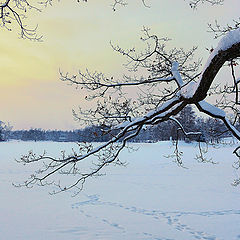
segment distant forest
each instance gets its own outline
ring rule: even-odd
[[[180,131],[178,131],[179,127],[175,122],[169,120],[169,121],[161,123],[155,126],[150,126],[141,131],[142,132],[131,141],[136,142],[151,142],[164,141],[178,138],[179,140],[192,141],[197,141],[218,142],[222,138],[231,136],[222,122],[218,120],[210,118],[205,118],[197,117],[195,113],[190,106],[186,106],[176,118],[183,126],[186,132],[191,132],[195,131],[203,133],[199,136],[191,135],[187,137]],[[2,141],[11,140],[34,141],[48,141],[71,142],[104,142],[110,140],[112,136],[104,126],[91,126],[85,128],[71,131],[53,130],[34,129],[26,130],[5,131],[0,129],[0,136]],[[238,124],[237,128],[239,129],[240,125]]]

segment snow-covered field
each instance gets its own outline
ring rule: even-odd
[[[0,144],[0,239],[7,240],[121,240],[167,240],[216,239],[235,240],[240,239],[240,188],[231,186],[233,179],[238,177],[237,172],[231,167],[235,158],[232,154],[233,146],[224,146],[218,149],[210,148],[208,155],[220,163],[215,165],[198,163],[194,158],[196,151],[191,144],[182,143],[181,148],[184,152],[184,160],[186,168],[180,168],[170,159],[162,157],[174,151],[170,147],[172,143],[166,142],[151,144],[134,144],[140,149],[135,153],[122,153],[122,159],[127,160],[129,164],[127,167],[108,167],[106,176],[89,180],[83,192],[73,199],[68,193],[51,196],[47,192],[51,189],[36,188],[28,189],[12,187],[12,183],[24,179],[30,174],[30,170],[17,164],[14,159],[32,149],[41,152],[45,149],[53,153],[61,149],[70,149],[73,144],[67,143],[39,142],[9,142]]]

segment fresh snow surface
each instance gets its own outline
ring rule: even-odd
[[[237,171],[232,168],[235,157],[231,154],[235,146],[223,145],[219,148],[209,148],[208,156],[219,163],[214,165],[207,163],[197,163],[194,157],[198,150],[194,148],[195,144],[180,143],[180,148],[184,153],[185,168],[178,167],[172,160],[162,156],[174,152],[170,142],[162,142],[150,144],[131,144],[136,147],[140,147],[138,151],[132,153],[124,152],[121,157],[129,163],[127,167],[117,167],[109,166],[106,170],[107,175],[99,178],[89,179],[82,193],[73,198],[67,193],[52,196],[48,195],[49,188],[45,189],[36,187],[32,189],[16,188],[12,186],[12,182],[23,180],[31,173],[31,169],[19,165],[13,160],[29,150],[33,150],[42,153],[44,148],[50,153],[55,154],[62,149],[71,150],[73,143],[36,142],[0,142],[0,159],[1,163],[0,176],[0,239],[7,240],[138,240],[191,240],[195,239],[214,240],[235,240],[240,239],[240,188],[231,186],[231,182],[238,177]]]

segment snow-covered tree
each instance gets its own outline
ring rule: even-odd
[[[167,121],[172,121],[176,126],[176,130],[187,136],[194,135],[201,135],[201,132],[189,132],[176,116],[189,105],[195,105],[196,109],[216,119],[220,120],[234,137],[240,140],[240,133],[234,126],[239,120],[239,85],[240,79],[236,72],[236,68],[240,55],[240,32],[239,23],[236,19],[234,26],[222,27],[218,25],[209,27],[217,36],[222,36],[217,46],[211,52],[209,58],[205,60],[202,67],[201,61],[194,59],[195,47],[187,51],[175,48],[168,48],[169,39],[157,36],[151,33],[150,29],[144,28],[141,40],[146,43],[146,49],[138,53],[135,48],[126,50],[117,45],[112,45],[113,49],[127,58],[127,67],[133,74],[125,75],[120,79],[98,72],[82,72],[72,75],[61,73],[61,79],[89,92],[85,98],[95,104],[92,109],[80,109],[74,113],[74,117],[85,125],[92,126],[99,126],[102,130],[102,135],[107,133],[111,135],[110,140],[96,147],[90,143],[79,143],[79,151],[75,151],[69,155],[62,154],[60,158],[56,158],[46,155],[37,156],[31,153],[22,157],[20,161],[26,164],[42,161],[44,167],[34,174],[22,185],[29,187],[35,184],[45,185],[49,183],[48,179],[59,188],[56,192],[75,188],[77,192],[81,190],[87,178],[99,175],[105,167],[111,164],[123,164],[120,159],[120,153],[127,145],[128,141],[139,135],[146,127],[154,126]],[[220,69],[226,67],[230,68],[232,81],[215,84],[216,76]],[[222,0],[194,0],[189,3],[192,8],[196,8],[201,3],[207,2],[211,4],[223,4]],[[61,185],[57,173],[64,173],[64,176],[72,175],[74,180],[70,185]],[[216,105],[211,104],[207,99],[207,95],[214,95],[221,96]],[[82,165],[87,159],[91,159],[92,164],[88,170],[82,170]],[[125,5],[126,1],[113,1],[113,8],[120,4]],[[234,152],[239,159],[240,156],[240,146]],[[134,89],[134,97],[129,92],[130,88]],[[27,32],[21,27],[23,37]],[[229,113],[232,117],[230,122],[228,117]],[[51,181],[55,175],[57,181]],[[8,8],[11,1],[6,1]],[[183,162],[177,158],[179,165]],[[45,4],[53,2],[48,0]],[[25,3],[27,1],[14,1]],[[18,14],[14,19],[19,19]]]

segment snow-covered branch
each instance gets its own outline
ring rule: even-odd
[[[63,155],[59,158],[55,158],[48,156],[45,154],[38,156],[31,152],[28,154],[23,156],[20,161],[25,164],[36,163],[41,160],[45,161],[43,167],[34,174],[32,174],[30,178],[22,184],[16,185],[17,186],[22,186],[31,187],[36,184],[43,185],[53,184],[59,188],[53,192],[64,191],[73,188],[78,191],[81,191],[84,183],[87,178],[99,175],[100,171],[106,166],[114,162],[117,164],[122,164],[118,157],[121,151],[126,145],[127,141],[138,135],[144,125],[155,124],[156,120],[160,121],[164,121],[168,120],[170,116],[175,114],[175,112],[179,112],[185,105],[176,97],[175,98],[167,102],[155,111],[150,111],[147,115],[138,118],[131,122],[128,122],[111,140],[96,147],[91,144],[79,143],[79,148],[81,151],[68,156]],[[55,181],[50,178],[57,173],[63,173],[75,176],[77,180],[67,186],[62,186],[59,181]],[[91,157],[97,158],[93,164],[87,172],[82,172],[81,165],[85,159],[89,159]]]
[[[180,122],[180,121],[173,117],[168,118],[173,121],[178,125],[180,130],[184,133],[185,136],[190,137],[194,135],[198,135],[199,136],[203,134],[200,132],[186,132],[183,126]]]
[[[142,40],[147,43],[145,50],[137,53],[135,49],[125,50],[117,46],[115,50],[127,58],[127,68],[133,72],[140,71],[142,77],[129,75],[117,80],[112,77],[108,78],[102,73],[80,72],[72,77],[67,74],[61,74],[61,79],[87,90],[91,94],[84,98],[89,101],[93,100],[93,108],[80,109],[74,112],[75,118],[86,125],[96,125],[106,129],[112,138],[107,142],[95,147],[90,143],[78,143],[79,152],[75,151],[67,156],[63,155],[59,158],[55,158],[44,155],[38,156],[31,153],[22,157],[21,162],[25,164],[36,164],[42,161],[43,166],[22,185],[29,187],[36,184],[44,185],[51,184],[57,187],[57,192],[75,188],[77,192],[81,190],[87,178],[97,176],[110,164],[124,164],[119,157],[122,150],[127,146],[127,142],[137,136],[144,127],[153,125],[170,120],[174,121],[186,136],[200,134],[199,132],[185,131],[180,122],[174,117],[182,111],[188,104],[195,104],[199,110],[214,118],[222,120],[227,128],[240,141],[240,133],[227,118],[225,112],[226,106],[221,109],[205,101],[207,95],[212,87],[217,74],[226,62],[232,62],[240,56],[240,28],[230,32],[220,40],[219,44],[211,54],[201,73],[198,72],[200,61],[194,61],[193,55],[196,48],[186,51],[174,48],[169,50],[165,49],[168,40],[156,36],[149,33],[149,29],[143,28],[144,36]],[[72,175],[73,181],[69,184],[60,183],[57,173],[64,175]],[[238,91],[236,77],[231,93]],[[85,163],[88,158],[91,164],[87,169]],[[237,121],[239,117],[239,110],[235,108],[237,115]],[[181,160],[178,155],[177,161],[181,165]]]
[[[210,104],[205,101],[201,101],[196,104],[196,105],[200,111],[205,113],[212,117],[220,119],[224,122],[226,126],[237,139],[240,140],[240,133],[231,123],[228,119],[227,120],[226,114],[223,110],[218,108],[215,106]]]

